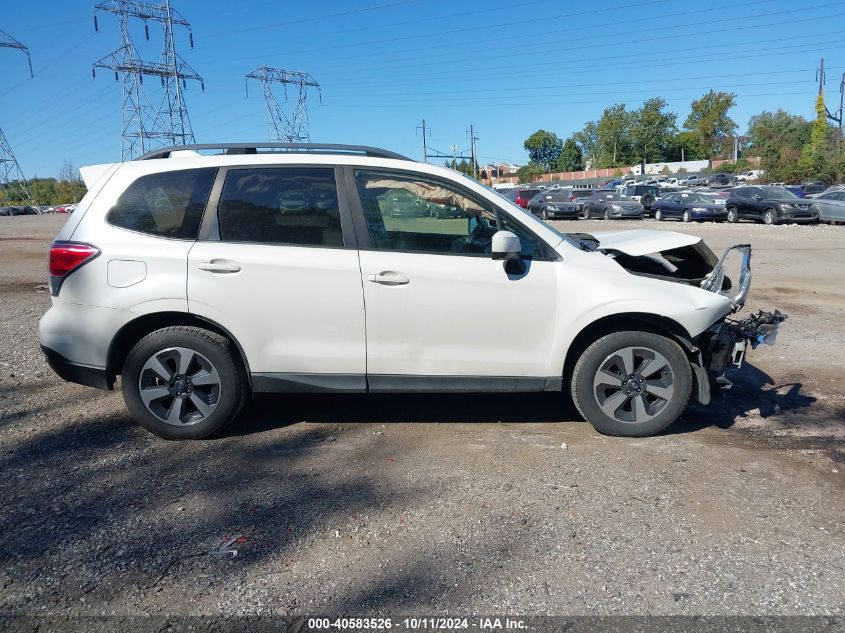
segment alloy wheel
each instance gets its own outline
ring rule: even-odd
[[[210,416],[217,406],[220,396],[221,379],[217,370],[207,358],[195,350],[185,347],[172,347],[154,353],[142,366],[138,386],[141,400],[150,413],[168,424],[176,426],[186,426],[196,424]]]
[[[625,347],[610,355],[600,364],[593,381],[593,391],[597,404],[606,415],[620,422],[627,423],[640,423],[647,422],[659,415],[672,399],[675,392],[673,371],[667,358],[655,350],[645,347]]]

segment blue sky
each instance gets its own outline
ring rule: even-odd
[[[731,114],[743,130],[751,114],[778,108],[812,117],[819,57],[826,57],[828,105],[838,100],[839,79],[845,67],[845,2],[777,0],[693,2],[674,0],[599,0],[588,4],[551,0],[373,0],[302,2],[283,0],[174,0],[174,5],[193,25],[195,48],[189,49],[186,31],[176,30],[177,49],[205,81],[205,93],[192,84],[185,95],[197,143],[267,140],[268,128],[259,83],[245,96],[243,75],[263,64],[311,73],[322,85],[322,104],[315,93],[308,98],[312,141],[377,145],[420,159],[422,142],[417,128],[424,117],[431,130],[429,146],[448,152],[451,144],[468,149],[468,125],[475,124],[480,162],[525,162],[524,139],[540,127],[565,137],[598,117],[605,106],[621,101],[634,108],[651,95],[664,97],[682,125],[692,100],[711,88],[736,92],[737,104]],[[100,14],[98,34],[93,31],[93,2],[46,0],[37,3],[3,0],[0,27],[30,48],[35,77],[30,79],[23,54],[1,47],[0,122],[26,176],[56,176],[65,158],[79,165],[120,160],[121,86],[107,70],[92,78],[91,64],[120,46],[117,22],[111,14]],[[144,44],[143,29],[135,25],[133,33],[146,59],[158,60],[157,43]],[[161,37],[151,25],[151,37]]]

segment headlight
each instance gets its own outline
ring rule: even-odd
[[[547,206],[547,210],[552,211],[558,211],[558,207],[549,205],[551,206]]]
[[[785,203],[780,205],[780,207],[784,209],[790,209],[795,208],[795,205],[790,203]]]
[[[624,210],[622,209],[624,208],[620,205],[616,204],[612,204],[611,206],[613,210],[620,211]]]

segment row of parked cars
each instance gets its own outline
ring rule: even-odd
[[[615,219],[653,217],[657,220],[677,219],[686,222],[709,220],[733,222],[752,220],[769,224],[788,223],[845,222],[845,186],[835,186],[811,197],[801,197],[784,186],[774,185],[743,185],[726,188],[674,188],[638,183],[598,189],[557,187],[545,189],[527,187],[515,189],[504,194],[511,201],[545,220],[558,219]]]
[[[69,205],[47,206],[35,206],[29,205],[0,207],[0,216],[36,215],[42,214],[61,213],[72,213],[77,204],[67,204]]]

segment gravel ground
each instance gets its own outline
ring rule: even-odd
[[[845,337],[845,226],[677,225],[647,221],[644,226],[700,234],[716,249],[747,240],[754,244],[754,284],[748,307],[779,307],[790,314],[777,346],[754,351],[732,390],[711,407],[691,407],[665,435],[644,440],[602,437],[578,418],[569,402],[559,395],[355,396],[262,397],[254,401],[225,437],[196,442],[166,443],[130,422],[119,395],[61,382],[46,366],[36,345],[37,320],[50,304],[45,285],[45,248],[63,220],[61,216],[0,218],[0,556],[0,615],[417,614],[457,613],[727,615],[843,615],[845,416],[845,360],[840,347]],[[605,222],[555,223],[567,230],[604,231]]]

